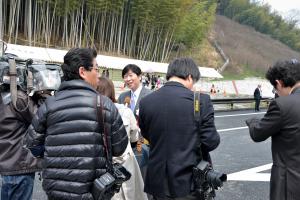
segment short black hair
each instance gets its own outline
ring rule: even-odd
[[[125,74],[127,74],[130,70],[138,76],[140,76],[142,73],[141,69],[136,65],[134,64],[129,64],[125,66],[122,71],[122,78],[124,78]]]
[[[71,48],[64,57],[64,62],[61,67],[63,71],[63,80],[66,81],[77,79],[81,79],[80,75],[79,74],[79,69],[82,65],[86,70],[90,70],[93,65],[93,59],[96,58],[97,54],[96,50],[89,48]]]
[[[190,74],[194,82],[197,82],[200,78],[200,73],[199,69],[194,61],[190,58],[178,58],[176,59],[175,59],[169,64],[168,69],[166,76],[166,79],[169,80],[170,78],[175,76],[176,77],[183,79],[187,79]]]
[[[269,68],[266,74],[266,79],[269,80],[272,85],[276,88],[276,80],[281,80],[283,83],[285,88],[286,87],[293,87],[299,80],[300,82],[300,64],[299,62],[295,62],[295,60],[292,60],[288,61],[280,61],[276,62],[273,66]]]

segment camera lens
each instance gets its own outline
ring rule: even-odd
[[[227,175],[225,174],[223,174],[213,170],[209,170],[206,175],[206,179],[208,183],[214,187],[216,190],[218,187],[222,187],[223,183],[223,182],[227,181]]]

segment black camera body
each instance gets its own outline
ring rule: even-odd
[[[119,164],[114,164],[112,170],[112,172],[107,172],[100,177],[94,180],[92,190],[92,194],[95,200],[102,200],[111,199],[111,198],[115,193],[119,192],[122,183],[130,179],[131,175],[131,173],[127,171],[127,169],[121,165]]]
[[[212,168],[212,165],[208,162],[204,160],[201,160],[199,164],[193,168],[193,179],[196,191],[198,193],[199,199],[211,199],[215,197],[215,190],[223,186],[223,182],[227,182],[227,175],[216,171]]]

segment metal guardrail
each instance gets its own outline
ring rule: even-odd
[[[231,108],[232,111],[234,109],[233,105],[239,103],[239,104],[244,103],[254,103],[255,101],[255,99],[253,98],[227,98],[225,99],[212,99],[213,104],[230,104]],[[268,107],[269,103],[274,99],[272,98],[263,98],[262,97],[261,102],[265,102],[267,105]]]

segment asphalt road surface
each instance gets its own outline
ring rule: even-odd
[[[251,139],[247,128],[244,122],[247,118],[256,117],[261,118],[264,114],[264,112],[257,113],[253,113],[253,111],[235,111],[231,112],[219,112],[215,114],[215,119],[217,128],[221,136],[221,145],[213,152],[211,154],[215,170],[229,174],[228,175],[228,180],[221,189],[217,191],[217,195],[216,200],[269,200],[269,182],[271,158],[270,139],[264,142],[258,143],[254,143]],[[41,183],[36,176],[33,198],[35,200],[45,200],[47,199],[41,187]]]
[[[253,113],[253,111],[236,111],[234,112],[228,112],[216,113],[215,116],[216,125],[221,137],[221,142],[218,148],[211,154],[215,169],[228,174],[228,182],[224,184],[224,187],[217,191],[217,200],[269,200],[269,187],[270,165],[272,163],[271,152],[271,144],[270,139],[260,143],[254,143],[250,138],[248,129],[244,121],[249,118],[255,117],[262,118],[265,112]]]

